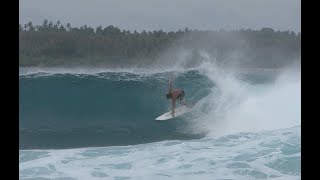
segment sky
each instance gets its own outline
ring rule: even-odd
[[[275,30],[301,32],[301,0],[19,0],[19,23],[24,24],[30,21],[34,24],[41,24],[46,19],[55,22],[59,20],[63,25],[70,23],[72,27],[79,27],[85,25],[96,28],[98,26],[106,27],[112,25],[124,30],[150,31],[154,30],[175,31],[185,28],[203,30],[216,30],[223,29],[227,30],[252,29],[259,30],[264,27],[269,27]]]

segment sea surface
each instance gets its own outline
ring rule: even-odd
[[[196,68],[159,69],[145,69],[123,68],[115,69],[79,68],[20,68],[19,79],[19,179],[112,179],[116,180],[135,179],[184,179],[301,179],[301,88],[300,71],[292,68],[286,68],[274,71],[237,71],[237,69],[224,69],[209,63]],[[195,103],[192,111],[169,121],[155,121],[155,118],[170,110],[172,103],[164,98],[168,90],[168,81],[171,76],[174,80],[173,87],[184,89],[187,103]]]

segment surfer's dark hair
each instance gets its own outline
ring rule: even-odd
[[[166,98],[169,99],[173,98],[172,97],[172,95],[173,94],[170,93],[166,94]]]

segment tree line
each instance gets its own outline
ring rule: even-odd
[[[89,27],[86,25],[79,27],[72,27],[70,23],[64,25],[59,21],[54,23],[45,19],[41,25],[33,25],[31,21],[23,25],[19,23],[19,66],[36,66],[40,65],[47,66],[72,65],[115,65],[120,64],[151,63],[163,55],[164,53],[173,49],[184,49],[192,53],[190,57],[197,61],[200,57],[199,52],[203,50],[213,55],[217,59],[221,61],[228,58],[231,52],[240,51],[246,59],[247,65],[254,64],[263,67],[277,67],[287,63],[293,59],[299,58],[301,51],[301,33],[296,33],[292,31],[275,31],[270,28],[262,28],[261,30],[243,29],[230,31],[222,30],[213,30],[209,31],[199,30],[191,30],[187,28],[182,30],[166,32],[162,30],[146,31],[144,30],[140,32],[136,31],[122,30],[111,25],[104,27],[100,26],[95,28]]]

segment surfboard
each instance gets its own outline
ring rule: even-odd
[[[182,105],[184,106],[179,106],[179,107],[175,109],[175,117],[178,117],[179,116],[190,111],[191,111],[192,107],[190,106]],[[175,118],[172,115],[172,111],[168,111],[170,112],[165,113],[162,115],[156,118],[155,120],[169,120],[173,118]]]

